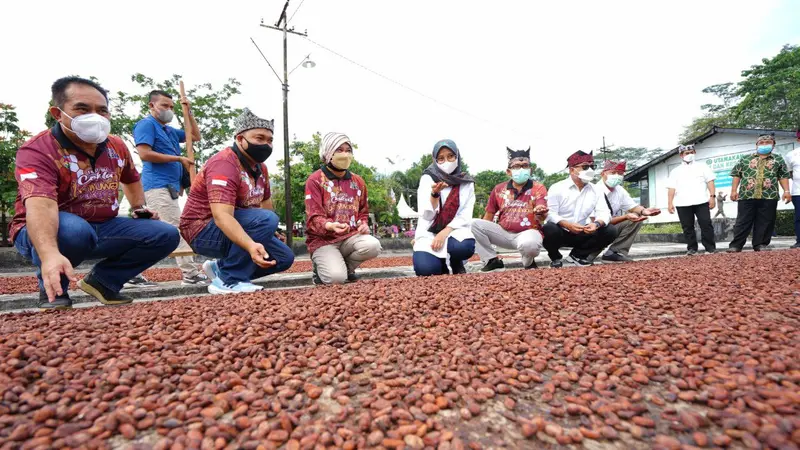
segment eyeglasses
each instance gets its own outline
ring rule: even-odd
[[[512,165],[509,169],[513,170],[520,169],[529,169],[532,167],[528,164],[524,165]]]
[[[582,170],[586,170],[590,169],[594,170],[596,169],[596,165],[592,164],[585,164],[576,166],[574,166]]]

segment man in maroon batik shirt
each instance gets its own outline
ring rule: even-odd
[[[527,269],[537,269],[535,259],[542,247],[543,236],[541,230],[547,214],[546,200],[547,190],[544,185],[533,180],[530,156],[530,148],[526,150],[514,150],[507,148],[509,161],[507,173],[511,180],[496,185],[490,194],[484,218],[472,220],[472,232],[476,240],[476,251],[484,264],[482,271],[487,272],[505,267],[492,245],[519,251],[522,257],[523,267]]]
[[[145,199],[141,182],[126,145],[119,137],[109,135],[110,128],[107,92],[95,82],[77,77],[64,77],[52,84],[52,106],[48,112],[59,122],[51,129],[41,132],[22,145],[17,152],[15,175],[19,186],[14,217],[10,227],[11,239],[22,256],[33,261],[37,268],[40,292],[39,307],[43,309],[65,309],[73,307],[67,291],[70,280],[75,281],[74,267],[86,259],[101,259],[79,283],[81,289],[106,305],[131,303],[131,299],[119,293],[124,283],[171,253],[178,246],[179,236],[175,227],[157,220],[158,216],[144,206]],[[131,206],[130,218],[118,218],[120,185]]]
[[[307,238],[306,243],[314,265],[313,279],[316,284],[340,284],[357,280],[355,273],[356,268],[365,261],[375,258],[381,250],[380,242],[369,234],[367,191],[364,180],[359,176],[348,171],[353,157],[352,144],[346,135],[339,133],[327,133],[320,144],[320,156],[324,163],[320,169],[310,175],[305,186],[305,198],[307,222]]]
[[[253,292],[263,289],[250,281],[264,276],[287,270],[294,261],[294,254],[276,233],[279,220],[273,210],[267,168],[264,162],[272,154],[273,121],[260,118],[245,108],[235,122],[236,127],[234,144],[211,157],[193,183],[180,222],[181,235],[197,254],[218,259],[204,263],[202,267],[211,281],[207,290],[213,294]]]

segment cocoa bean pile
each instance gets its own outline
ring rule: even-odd
[[[38,283],[36,277],[30,276],[8,276],[2,278],[2,283],[0,283],[0,295],[29,293],[34,292],[38,292]],[[365,268],[383,268],[412,266],[412,258],[407,256],[400,256],[398,257],[382,257],[367,261],[360,267]],[[150,281],[159,282],[177,281],[182,279],[182,275],[180,270],[176,268],[153,268],[145,271],[144,274]],[[296,273],[311,272],[312,268],[311,260],[301,260],[294,263],[288,270],[282,273]],[[77,289],[77,283],[70,283],[70,290]],[[475,261],[479,260],[476,255],[469,261]],[[76,274],[79,279],[83,277],[83,274]]]
[[[389,449],[570,448],[670,449],[715,447],[797,449],[800,440],[800,251],[778,251],[678,258],[591,267],[368,281],[341,286],[205,297],[58,312],[17,314],[0,316],[0,449],[100,448],[139,449],[260,449],[385,448]]]

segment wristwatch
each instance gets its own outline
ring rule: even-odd
[[[433,193],[432,191],[431,196],[431,197],[436,198],[440,198],[441,194],[442,193]]]
[[[598,228],[602,228],[604,226],[598,221],[594,221],[593,223],[597,225]]]

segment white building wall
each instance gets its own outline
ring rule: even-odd
[[[729,195],[724,205],[724,210],[727,217],[737,217],[737,204],[730,201],[731,178],[728,174],[739,158],[749,153],[754,153],[756,136],[730,133],[719,133],[712,136],[703,142],[695,145],[696,155],[696,164],[710,164],[715,172],[717,177],[715,184],[717,192],[723,192]],[[650,168],[648,172],[650,206],[662,209],[662,214],[648,219],[647,223],[678,222],[678,215],[667,212],[668,196],[666,185],[669,173],[681,163],[679,156],[674,155],[663,162]],[[797,144],[795,138],[777,138],[776,149],[775,153],[783,155],[794,149]],[[780,201],[778,210],[793,208],[791,203],[787,205]],[[712,217],[716,212],[716,208],[712,213]]]

